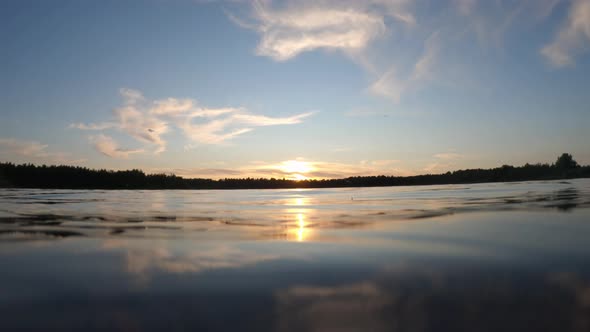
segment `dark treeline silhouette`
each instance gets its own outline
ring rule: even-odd
[[[0,163],[0,187],[19,188],[91,189],[260,189],[305,188],[356,187],[392,186],[450,184],[460,184],[469,183],[564,179],[586,177],[590,177],[590,166],[580,166],[570,154],[563,153],[554,164],[528,164],[518,167],[506,165],[490,169],[470,169],[444,173],[401,177],[395,176],[359,176],[340,179],[308,180],[293,180],[268,178],[228,178],[216,180],[201,178],[186,179],[175,175],[163,174],[146,174],[140,170],[113,171],[105,170],[95,170],[82,167],[66,166],[53,166],[26,164]]]

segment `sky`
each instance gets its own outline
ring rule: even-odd
[[[333,178],[361,175],[407,175],[445,172],[451,170],[554,162],[559,154],[569,152],[582,165],[590,162],[590,0],[318,0],[281,1],[129,0],[73,1],[3,0],[0,5],[0,161],[42,164],[64,164],[107,169],[141,169],[149,173],[172,173],[187,177],[224,178],[228,177]]]

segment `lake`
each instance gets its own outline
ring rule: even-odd
[[[0,189],[0,329],[140,331],[178,330],[197,331],[590,331],[590,179],[558,181],[405,187],[289,190],[177,191],[132,191]]]

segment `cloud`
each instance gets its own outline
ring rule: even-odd
[[[261,115],[245,114],[236,114],[232,116],[232,119],[239,123],[243,123],[247,125],[260,126],[266,126],[281,125],[296,124],[301,123],[303,119],[308,117],[314,114],[314,112],[307,112],[301,114],[290,117],[278,118],[273,118]]]
[[[385,315],[379,314],[388,310],[391,305],[395,303],[388,292],[373,281],[364,281],[359,283],[334,286],[299,285],[277,291],[275,295],[276,299],[277,331],[292,331],[303,326],[305,330],[318,331],[389,331],[393,325],[383,318],[396,315]]]
[[[134,247],[124,240],[109,240],[102,243],[105,250],[119,250],[124,256],[126,272],[135,277],[139,285],[146,286],[154,275],[163,273],[178,274],[196,274],[221,269],[233,269],[278,259],[280,255],[269,253],[259,253],[252,251],[247,251],[237,247],[222,245],[200,245],[198,250],[178,252],[165,243],[156,243],[148,249]]]
[[[167,122],[146,111],[145,106],[147,103],[141,92],[136,90],[123,88],[119,91],[123,99],[123,106],[113,110],[114,120],[105,122],[88,124],[80,123],[72,124],[68,127],[83,130],[101,131],[111,129],[117,129],[129,135],[140,142],[147,143],[153,146],[153,152],[157,154],[166,150],[166,142],[162,137],[169,129]],[[130,154],[112,149],[114,141],[101,135],[96,137],[91,138],[97,148],[96,138],[100,142],[102,147],[99,151],[108,156],[119,158],[123,157],[126,158]]]
[[[474,44],[472,38],[476,39],[480,49],[504,52],[504,38],[528,31],[540,31],[534,27],[550,16],[563,0],[524,0],[520,1],[504,0],[489,1],[475,0],[451,0],[444,2],[433,0],[420,1],[408,0],[314,0],[284,1],[259,0],[250,2],[251,16],[227,13],[228,18],[241,27],[256,31],[259,37],[255,54],[271,58],[276,61],[288,61],[304,53],[321,50],[337,51],[346,55],[368,73],[367,91],[373,95],[399,103],[405,96],[414,94],[430,84],[441,83],[450,86],[457,86],[456,74],[471,71],[469,58],[481,53],[471,54],[465,43]],[[574,4],[569,21],[555,42],[542,49],[542,53],[558,65],[572,63],[571,54],[584,51],[582,46],[589,38],[588,0],[573,0]],[[468,82],[459,88],[468,88]]]
[[[298,124],[316,112],[307,112],[285,117],[274,117],[250,113],[246,108],[227,107],[223,108],[209,108],[201,106],[193,99],[166,98],[152,101],[148,100],[138,91],[130,89],[121,89],[120,93],[123,98],[123,105],[113,110],[114,120],[105,122],[86,124],[81,123],[71,124],[70,127],[82,130],[99,130],[118,129],[140,142],[148,145],[153,153],[160,153],[166,150],[167,142],[163,137],[175,128],[181,131],[190,142],[184,146],[191,149],[197,144],[221,144],[245,133],[253,131],[255,127]],[[91,138],[93,142],[99,151],[110,157],[125,158],[134,153],[139,153],[139,150],[120,150],[111,138],[103,135]]]
[[[149,172],[155,174],[159,174],[163,173],[168,174],[173,174],[181,177],[188,178],[214,178],[216,179],[229,177],[228,178],[244,177],[244,173],[240,169],[220,168],[209,168],[164,168],[150,169]]]
[[[25,141],[14,139],[0,139],[0,145],[3,151],[9,151],[16,154],[24,156],[45,156],[47,152],[45,151],[48,146],[35,141]]]
[[[562,25],[553,41],[541,49],[541,54],[545,56],[554,66],[560,67],[573,65],[575,57],[580,54],[586,52],[590,49],[590,0],[573,0],[566,22]]]
[[[399,102],[403,94],[415,89],[422,83],[432,78],[432,70],[437,58],[441,44],[439,33],[436,29],[426,35],[426,39],[422,36],[413,36],[418,40],[424,40],[424,51],[415,60],[415,69],[408,72],[402,69],[406,66],[395,59],[391,59],[384,65],[375,60],[375,52],[372,46],[378,38],[392,37],[392,31],[401,32],[403,28],[417,26],[416,19],[411,10],[414,1],[406,0],[390,0],[336,1],[288,1],[282,6],[273,5],[273,1],[255,1],[252,6],[253,10],[253,22],[245,22],[230,14],[230,19],[243,27],[256,30],[260,36],[256,54],[269,57],[277,61],[287,61],[303,53],[321,49],[342,51],[347,54],[356,62],[370,72],[373,81],[367,90],[373,94]],[[386,58],[394,58],[390,54]]]
[[[11,138],[0,138],[0,156],[5,156],[8,158],[16,158],[29,161],[29,160],[44,161],[54,163],[79,163],[85,161],[84,159],[71,159],[71,154],[62,152],[54,152],[48,151],[48,145],[35,141],[28,141]]]
[[[439,153],[434,155],[434,158],[445,160],[454,160],[459,159],[463,157],[461,154],[449,152],[447,153]]]
[[[107,156],[114,158],[128,158],[130,155],[145,152],[141,149],[132,150],[128,149],[121,149],[116,141],[111,137],[100,134],[100,135],[90,137],[90,141],[93,143],[95,148],[101,153]]]
[[[441,45],[441,40],[439,31],[435,31],[428,37],[424,43],[424,49],[422,54],[416,61],[412,69],[409,73],[402,73],[396,66],[392,66],[369,87],[368,91],[375,95],[388,98],[397,103],[400,102],[402,94],[410,90],[417,90],[426,81],[432,80],[434,76],[434,71],[438,55]]]
[[[69,128],[77,129],[82,130],[98,130],[96,131],[104,130],[112,128],[117,127],[117,123],[112,123],[104,122],[106,123],[88,124],[80,123],[76,123],[70,124]]]
[[[270,57],[277,61],[286,61],[302,53],[319,49],[337,50],[355,53],[363,50],[374,40],[383,35],[387,31],[385,23],[387,16],[409,25],[415,24],[415,20],[412,14],[405,10],[405,6],[409,1],[404,0],[374,1],[289,1],[281,8],[273,7],[270,1],[254,1],[252,6],[253,12],[253,22],[248,23],[230,14],[230,19],[242,27],[254,29],[260,34],[260,40],[256,51],[258,55]]]
[[[154,101],[154,106],[151,110],[151,113],[155,115],[176,115],[185,113],[192,110],[196,107],[194,100],[190,99],[186,99],[166,98],[168,99]]]
[[[442,173],[450,170],[456,166],[456,161],[464,158],[464,156],[460,154],[452,152],[447,152],[445,153],[439,153],[432,156],[436,160],[424,168],[423,170],[428,173]]]
[[[476,0],[455,0],[454,4],[459,17],[453,19],[455,21],[448,24],[454,32],[461,34],[467,32],[467,35],[473,33],[482,47],[502,50],[504,37],[506,34],[513,35],[519,33],[523,30],[516,31],[514,27],[521,27],[529,26],[539,23],[550,15],[558,4],[564,0],[523,0],[519,1],[505,0],[488,1]]]
[[[400,102],[401,96],[405,89],[407,89],[408,85],[396,75],[396,68],[392,66],[387,72],[386,72],[376,81],[369,87],[369,91],[373,94],[379,96],[387,97],[395,102]]]
[[[192,119],[196,117],[194,113],[176,118],[176,125],[183,131],[185,135],[195,143],[212,144],[219,144],[232,139],[247,132],[254,130],[252,127],[283,125],[288,125],[301,123],[304,119],[315,113],[313,112],[308,112],[289,117],[270,117],[262,115],[251,114],[242,109],[233,108],[235,109],[211,110],[201,110],[198,117],[211,118],[208,122],[195,124]],[[220,119],[219,115],[224,115]]]
[[[114,110],[115,117],[118,121],[121,130],[137,140],[145,143],[149,143],[156,146],[155,153],[163,152],[166,148],[166,142],[161,136],[167,132],[168,132],[168,123],[161,119],[148,113],[144,112],[141,108],[134,105],[129,105]]]
[[[440,35],[439,31],[434,31],[430,36],[424,43],[424,52],[415,64],[413,74],[412,72],[411,80],[416,81],[427,80],[431,78],[432,76],[433,69],[436,64],[437,57],[441,44]]]
[[[313,7],[302,6],[298,8],[290,8],[283,10],[273,10],[263,3],[256,0],[254,7],[256,17],[259,22],[258,30],[261,35],[261,40],[257,49],[257,53],[281,61],[287,60],[294,57],[303,52],[321,48],[351,51],[362,49],[373,39],[384,32],[385,26],[382,17],[372,14],[343,8]]]

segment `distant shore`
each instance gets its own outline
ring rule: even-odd
[[[569,154],[562,154],[554,164],[528,164],[517,167],[505,165],[489,169],[469,169],[437,174],[430,174],[411,176],[360,176],[337,179],[320,179],[294,180],[270,178],[227,178],[218,180],[202,178],[184,178],[169,174],[146,174],[140,170],[111,171],[102,169],[98,170],[72,166],[53,166],[26,164],[0,163],[0,188],[77,189],[276,189],[321,188],[371,187],[428,185],[457,184],[543,180],[554,180],[578,178],[590,178],[590,166],[579,166]]]

